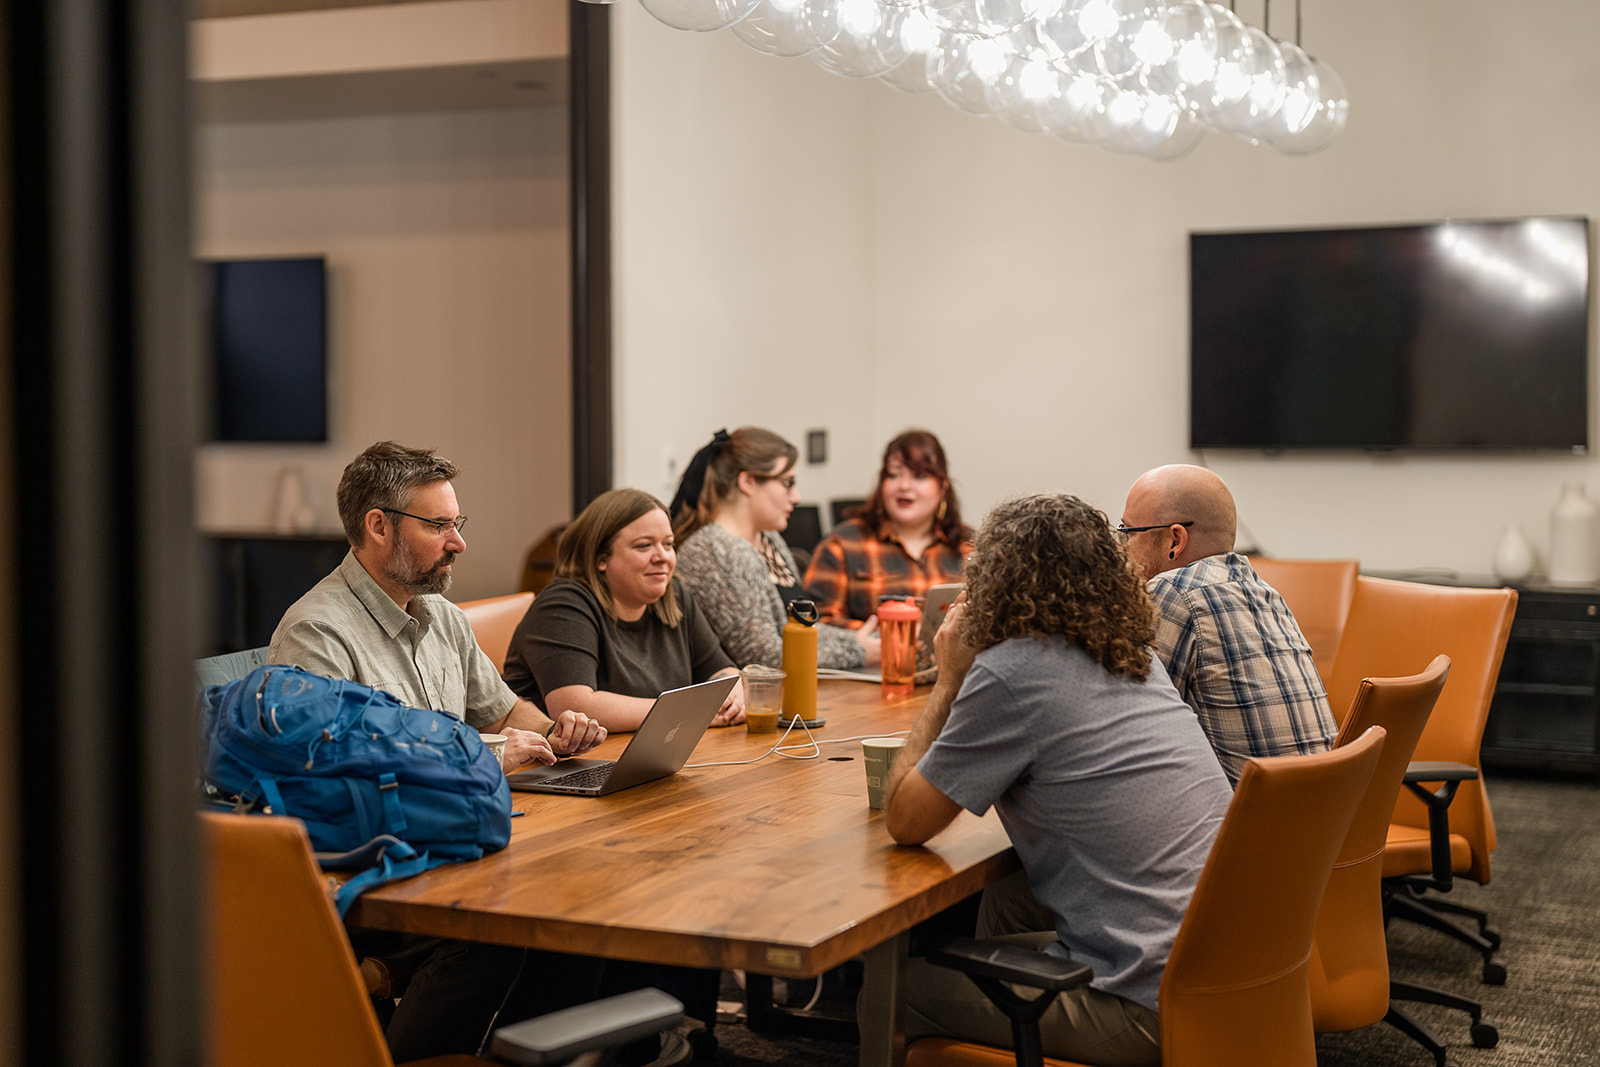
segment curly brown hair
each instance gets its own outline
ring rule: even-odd
[[[1148,646],[1155,634],[1154,612],[1144,585],[1102,512],[1068,494],[1040,494],[1007,499],[990,511],[976,535],[975,550],[966,565],[967,611],[964,630],[967,641],[980,651],[1012,638],[1062,634],[1110,673],[1143,681],[1149,672]]]

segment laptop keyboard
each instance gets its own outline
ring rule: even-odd
[[[614,769],[614,763],[598,766],[590,767],[546,779],[545,784],[573,788],[584,788],[597,787],[604,784]]]

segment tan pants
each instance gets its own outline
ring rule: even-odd
[[[1085,986],[1059,995],[1039,1022],[1045,1055],[1102,1067],[1160,1067],[1159,1031],[1156,1013],[1136,1003]],[[1012,1047],[1010,1021],[963,973],[912,959],[906,976],[906,1040],[932,1036],[952,1037],[1003,1048]],[[1038,950],[1055,940],[1053,919],[1034,900],[1023,876],[1018,873],[985,891],[979,918],[978,937],[996,938]],[[1014,985],[1017,994],[1031,998],[1038,991]]]

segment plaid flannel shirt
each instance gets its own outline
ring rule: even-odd
[[[927,547],[919,560],[912,558],[887,525],[873,537],[861,521],[853,518],[835,526],[827,538],[817,546],[803,581],[808,594],[815,601],[823,622],[855,628],[877,611],[880,596],[904,595],[922,598],[933,585],[963,582],[965,556],[971,553],[971,545],[964,542],[957,547],[940,537]]]
[[[1180,695],[1194,710],[1230,782],[1236,783],[1249,757],[1305,754],[1329,750],[1338,730],[1308,645],[1283,598],[1257,575],[1244,556],[1229,552],[1154,576],[1148,586],[1158,614],[1154,645]]]

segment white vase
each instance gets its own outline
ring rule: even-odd
[[[1510,525],[1505,528],[1494,552],[1493,563],[1494,574],[1504,581],[1519,581],[1527,578],[1534,570],[1536,563],[1533,546],[1518,525]]]
[[[1600,581],[1600,554],[1597,550],[1597,508],[1587,496],[1585,488],[1580,482],[1564,483],[1561,495],[1551,512],[1551,532],[1549,562],[1549,582],[1560,585],[1593,585]]]
[[[300,515],[306,504],[303,478],[298,467],[288,466],[282,470],[278,486],[274,516],[274,526],[278,533],[291,534],[298,532]]]

